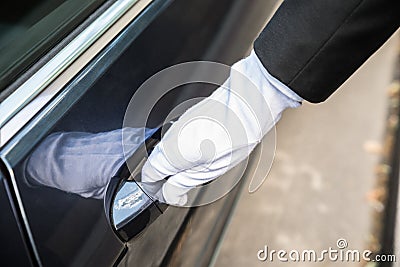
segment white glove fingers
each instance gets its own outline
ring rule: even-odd
[[[182,181],[182,175],[180,174],[176,174],[168,179],[168,181],[164,183],[162,187],[162,191],[163,201],[171,205],[182,206],[186,204],[188,199],[187,194],[190,190],[192,187],[184,186],[179,182]]]
[[[162,144],[160,142],[154,149],[148,159],[145,163],[142,169],[142,183],[152,183],[160,181],[169,176],[173,175],[177,173],[177,169],[171,165],[162,148],[161,149]]]

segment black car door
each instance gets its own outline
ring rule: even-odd
[[[0,239],[2,243],[0,254],[1,261],[4,266],[29,266],[32,262],[33,259],[31,258],[34,254],[29,243],[28,233],[24,230],[23,219],[20,215],[18,209],[16,196],[13,191],[9,175],[8,175],[6,166],[0,161],[0,207],[1,211],[0,222]]]
[[[84,133],[105,132],[121,128],[124,109],[124,105],[133,93],[134,85],[122,87],[117,94],[114,87],[95,84],[108,68],[148,24],[163,8],[165,1],[159,1],[146,8],[151,1],[141,1],[144,5],[136,4],[130,12],[138,6],[130,32],[125,32],[112,42],[99,54],[89,54],[92,58],[89,64],[83,69],[50,99],[46,97],[47,89],[27,106],[21,107],[22,113],[31,114],[32,104],[45,102],[42,108],[17,132],[8,131],[7,126],[14,124],[15,128],[25,118],[16,119],[20,113],[13,117],[2,120],[2,141],[0,155],[6,166],[5,170],[14,186],[11,190],[20,197],[18,206],[14,199],[13,205],[17,205],[16,211],[23,221],[21,230],[31,234],[26,236],[28,249],[38,253],[31,253],[34,265],[53,266],[111,266],[119,262],[126,252],[126,244],[115,233],[106,215],[103,199],[84,196],[62,187],[57,188],[30,180],[27,169],[45,170],[48,162],[53,160],[50,153],[46,155],[46,147],[42,156],[48,159],[41,161],[36,161],[34,165],[29,165],[29,160],[36,157],[35,151],[51,134],[77,132]],[[23,262],[26,251],[16,248],[15,253],[20,256],[21,266],[27,266]],[[1,218],[8,221],[13,219],[5,208]],[[135,1],[118,1],[111,7],[119,11],[119,5]],[[85,174],[76,173],[76,177],[65,177],[65,179],[86,179]],[[8,233],[20,239],[13,228]],[[19,103],[15,96],[19,93],[18,89],[11,99]],[[10,101],[6,98],[2,108],[5,108]],[[106,9],[104,14],[108,15],[103,20],[111,16]],[[2,110],[8,116],[13,113]],[[141,242],[138,238],[135,242],[140,246]],[[15,240],[14,246],[22,246]],[[40,69],[33,76],[40,74]],[[16,225],[15,224],[7,223],[12,227]],[[1,195],[7,200],[6,194]],[[71,164],[70,169],[76,168]],[[168,247],[168,243],[162,245]]]
[[[19,131],[7,139],[0,151],[1,158],[7,163],[7,171],[15,186],[13,190],[20,196],[19,214],[24,214],[24,228],[32,234],[28,236],[30,248],[38,253],[32,254],[34,263],[45,266],[111,266],[121,261],[127,253],[139,266],[151,266],[161,262],[187,213],[187,209],[169,209],[168,213],[160,217],[139,236],[127,242],[119,238],[106,215],[103,199],[88,197],[57,185],[51,186],[32,180],[29,169],[42,173],[47,171],[49,161],[57,167],[56,159],[51,152],[51,146],[46,146],[46,140],[55,135],[66,133],[92,133],[107,132],[121,128],[126,105],[138,86],[159,66],[168,62],[165,58],[156,65],[139,56],[147,45],[136,39],[149,23],[168,5],[168,1],[154,1],[131,22],[129,26],[86,65],[64,88],[45,104],[41,110]],[[83,173],[75,173],[75,177],[60,177],[64,179],[84,180],[88,177]],[[152,126],[162,121],[165,112],[155,116]],[[32,103],[40,103],[40,97],[46,98],[41,94]],[[32,105],[28,105],[21,112],[28,112]],[[20,121],[13,118],[8,124]],[[40,160],[36,160],[40,148]],[[171,98],[166,103],[167,108],[171,102]],[[73,164],[68,167],[73,169],[77,167]],[[43,179],[53,179],[49,175]],[[141,41],[147,40],[145,34]]]
[[[121,129],[126,108],[131,98],[139,86],[154,73],[174,64],[198,59],[221,60],[231,64],[245,53],[265,18],[257,19],[258,26],[250,32],[234,19],[247,16],[237,11],[247,6],[247,1],[206,1],[202,0],[182,1],[111,1],[116,5],[126,2],[136,2],[130,11],[140,7],[119,34],[115,34],[111,41],[105,42],[101,38],[90,47],[88,51],[103,42],[102,48],[89,56],[89,60],[78,69],[60,88],[56,82],[72,72],[73,66],[68,68],[38,95],[14,117],[2,127],[7,128],[8,124],[17,123],[22,119],[17,117],[29,116],[12,136],[6,128],[5,143],[1,145],[0,155],[7,164],[6,171],[13,186],[12,190],[21,197],[17,212],[23,220],[24,230],[32,234],[25,237],[29,249],[38,253],[31,253],[34,262],[46,266],[110,266],[118,263],[137,266],[156,266],[161,264],[166,254],[175,248],[174,238],[184,233],[179,231],[189,212],[188,208],[169,207],[138,235],[128,241],[119,236],[107,215],[109,211],[103,200],[74,192],[56,183],[51,186],[30,181],[27,172],[30,160],[41,147],[42,157],[32,166],[36,170],[45,169],[53,159],[43,146],[49,138],[66,133],[93,134]],[[136,127],[155,127],[163,121],[170,110],[181,101],[195,97],[208,96],[216,87],[203,85],[174,91],[167,95],[159,102],[146,124]],[[217,221],[223,226],[229,212],[221,216],[215,215],[203,223],[212,225]],[[86,180],[86,174],[82,171],[67,179]],[[39,109],[35,109],[39,96],[47,100]],[[257,5],[250,6],[253,11],[264,4],[260,0]],[[75,161],[77,165],[69,164],[70,169],[77,169],[79,162]],[[223,45],[229,41],[233,42],[228,50]],[[85,61],[85,54],[75,61]],[[201,236],[208,239],[208,232]],[[32,116],[31,108],[36,110]],[[202,208],[207,213],[207,206]],[[138,118],[144,114],[137,113]]]

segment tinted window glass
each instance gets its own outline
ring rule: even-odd
[[[17,76],[25,70],[62,38],[76,27],[105,0],[90,0],[86,1],[76,0],[23,0],[21,1],[9,1],[0,11],[0,91],[17,78]]]

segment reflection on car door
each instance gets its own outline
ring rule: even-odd
[[[15,196],[13,194],[9,179],[9,176],[3,163],[0,161],[0,208],[1,212],[0,221],[0,239],[2,242],[0,253],[1,264],[5,266],[30,266],[31,262],[31,256],[33,253],[29,248],[29,242],[23,234],[23,223],[19,214],[18,207],[14,205]]]

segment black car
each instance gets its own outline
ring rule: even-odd
[[[167,207],[158,203],[149,203],[134,215],[115,223],[112,210],[118,191],[128,182],[129,174],[122,174],[107,187],[106,199],[88,198],[62,190],[30,183],[25,172],[27,160],[46,137],[57,132],[83,132],[96,133],[121,128],[126,108],[132,96],[143,82],[158,71],[178,63],[197,60],[206,60],[220,62],[230,65],[244,56],[251,48],[251,44],[265,24],[276,1],[258,0],[146,0],[34,1],[24,0],[11,3],[1,11],[0,32],[0,160],[1,254],[1,266],[158,266],[162,265],[183,266],[205,266],[210,264],[244,179],[228,194],[212,204],[191,208]],[[148,127],[154,127],[164,120],[169,111],[183,101],[195,97],[208,96],[216,87],[209,85],[197,85],[173,90],[157,104],[148,121]],[[149,139],[146,145],[150,148],[156,144]]]

